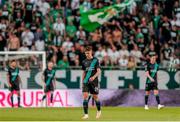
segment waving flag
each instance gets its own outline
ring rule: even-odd
[[[81,18],[80,23],[82,27],[86,30],[91,32],[95,30],[97,28],[104,24],[104,23],[109,21],[112,17],[116,15],[120,12],[124,10],[125,8],[133,3],[133,0],[124,0],[126,1],[120,4],[116,4],[111,6],[105,7],[101,9],[95,9],[85,12],[81,12]]]

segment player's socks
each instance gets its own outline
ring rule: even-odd
[[[51,93],[50,101],[52,104],[53,100],[53,93]]]
[[[20,96],[18,96],[18,107],[20,107]]]
[[[88,100],[84,100],[83,102],[84,114],[88,114]]]
[[[90,101],[91,97],[91,95],[89,95],[88,99],[88,103]]]
[[[154,96],[156,96],[156,100],[159,106],[160,102],[160,99],[158,94],[156,95]]]
[[[149,95],[145,95],[145,105],[149,104],[148,103],[148,99]]]
[[[43,102],[46,97],[46,95],[44,95],[42,99]]]
[[[98,101],[94,101],[96,102],[96,106],[98,111],[101,111],[101,104],[99,100],[96,100]]]
[[[14,107],[13,98],[13,94],[11,97],[11,101],[12,107]]]

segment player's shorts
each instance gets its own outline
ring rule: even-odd
[[[145,90],[146,91],[154,90],[158,90],[158,86],[157,82],[154,82],[150,83],[146,83]]]
[[[98,81],[93,81],[90,83],[84,83],[83,85],[82,92],[87,92],[91,94],[99,94],[99,92]]]
[[[54,91],[54,89],[53,84],[49,84],[51,85],[46,86],[44,90],[45,93],[52,91]]]
[[[13,91],[20,91],[19,83],[11,83],[12,87],[11,87],[8,89],[12,92]]]

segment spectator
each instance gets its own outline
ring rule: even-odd
[[[15,18],[16,28],[19,28],[20,27],[22,22],[23,22],[23,18],[20,12],[17,13],[17,18]]]
[[[26,43],[25,42],[23,46],[19,48],[19,51],[29,51],[29,49]]]
[[[149,59],[151,59],[149,58],[153,55],[157,55],[157,52],[155,51],[155,47],[152,41],[149,46],[149,48],[147,48],[146,54],[146,58]]]
[[[72,22],[71,22],[67,25],[66,30],[67,36],[71,37],[69,38],[74,38],[77,31],[77,29],[75,25],[74,26]]]
[[[7,42],[6,41],[2,35],[0,35],[0,51],[5,51],[6,46]]]
[[[80,25],[78,32],[77,30],[76,35],[77,39],[84,40],[86,39],[86,33],[82,28]]]
[[[45,49],[45,40],[44,42],[43,38],[38,39],[40,40],[35,41],[35,50],[38,51],[44,51]]]
[[[167,67],[169,65],[170,57],[172,54],[171,55],[172,51],[169,46],[168,43],[165,43],[164,47],[162,49],[162,61],[163,67]]]
[[[118,60],[119,65],[121,68],[122,69],[127,69],[128,65],[128,59],[126,55],[125,55]]]
[[[165,16],[167,15],[163,16],[163,20],[160,25],[160,31],[161,39],[161,43],[163,43],[163,44],[167,42],[169,42],[170,38],[171,38],[170,34],[171,24],[167,16]]]
[[[7,7],[7,5],[4,5],[2,11],[2,18],[6,20],[7,20],[11,19],[9,18],[10,16],[10,12]]]
[[[119,56],[122,57],[127,56],[128,58],[129,54],[129,50],[128,52],[127,47],[126,45],[122,45],[122,48],[119,52]]]
[[[67,55],[70,66],[78,66],[79,64],[79,58],[77,54],[76,55],[75,46],[74,48],[72,45],[71,50],[70,49],[67,53]]]
[[[74,45],[73,44],[69,37],[68,36],[64,42],[63,42],[62,46],[66,51],[66,52],[70,50],[72,49],[70,48]]]
[[[154,10],[154,15],[152,17],[151,28],[153,32],[152,32],[155,36],[156,40],[159,40],[160,31],[159,33],[160,29],[159,31],[160,27],[159,25],[160,25],[161,16],[159,14],[159,10],[157,9]]]
[[[40,0],[42,1],[40,2],[39,3],[40,10],[44,16],[50,11],[50,7],[49,3],[44,0]]]
[[[108,48],[107,53],[110,61],[110,65],[117,65],[118,64],[117,61],[119,57],[119,53],[115,47],[114,48],[110,49],[112,48]]]
[[[137,61],[138,66],[140,64],[141,60],[141,59],[143,56],[141,51],[139,50],[137,45],[134,45],[134,47],[132,51],[131,49],[130,56],[134,57],[135,61],[136,63]]]
[[[20,41],[18,37],[13,33],[10,33],[9,36],[8,49],[10,51],[18,51],[20,47]]]
[[[13,2],[12,10],[13,14],[13,19],[14,21],[17,17],[17,13],[21,13],[22,17],[23,16],[23,12],[24,6],[23,2],[20,1],[22,0],[17,0]]]
[[[141,25],[140,26],[142,33],[144,37],[145,42],[149,42],[149,29],[147,25],[146,19],[143,17],[141,20]]]
[[[56,23],[53,24],[53,30],[56,32],[61,32],[59,33],[63,36],[65,33],[65,24],[63,23],[61,18],[58,18],[56,22]]]
[[[69,64],[67,56],[65,56],[64,55],[63,60],[58,61],[58,65],[56,65],[62,69],[64,69],[69,68]]]
[[[135,69],[137,66],[136,62],[134,57],[130,56],[128,60],[128,67],[127,65],[128,69],[132,70],[136,70]]]
[[[33,15],[32,17],[33,13],[33,2],[32,4],[30,0],[26,0],[25,5],[25,18],[24,19],[26,23],[32,23],[32,21]]]
[[[104,50],[102,46],[99,46],[98,51],[95,52],[95,57],[97,57],[98,58],[100,63],[102,63],[104,59],[107,55],[107,51],[106,53],[105,48]]]
[[[43,33],[41,29],[40,28],[36,28],[38,29],[34,29],[37,31],[34,33],[34,39],[35,43],[36,41],[41,39],[42,41],[43,37]]]
[[[34,39],[34,35],[30,30],[29,28],[25,28],[27,29],[23,32],[22,33],[21,37],[22,41],[22,44],[26,43],[29,49],[31,49]]]

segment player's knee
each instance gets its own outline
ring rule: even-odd
[[[158,90],[154,90],[154,95],[158,95],[159,94]]]
[[[83,96],[84,99],[88,99],[88,93],[84,93]]]
[[[148,91],[146,91],[146,95],[150,95],[150,92]]]
[[[20,92],[18,90],[17,95],[20,96]]]
[[[97,95],[93,95],[94,100],[97,101],[98,101],[98,96]]]

